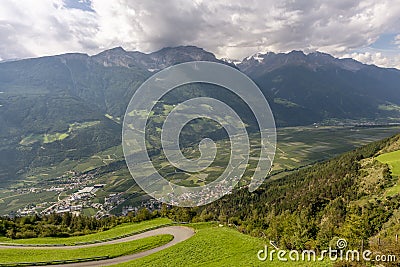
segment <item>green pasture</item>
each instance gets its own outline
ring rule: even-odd
[[[331,263],[326,261],[322,262],[296,262],[296,263],[273,261],[260,261],[257,257],[257,252],[264,248],[266,241],[261,239],[242,234],[235,229],[225,227],[221,227],[204,223],[192,224],[188,226],[196,228],[196,234],[191,238],[171,247],[140,259],[117,265],[116,266],[142,267],[149,266],[214,266],[218,267],[225,266],[229,267],[244,266],[324,266],[331,266]]]
[[[388,164],[391,170],[393,175],[398,176],[400,176],[400,150],[392,152],[383,154],[377,157],[377,158],[380,162]]]
[[[85,242],[89,242],[113,238],[140,231],[150,228],[156,227],[171,223],[171,220],[164,218],[158,218],[153,220],[140,222],[141,223],[128,223],[117,226],[109,230],[92,234],[82,236],[78,236],[62,238],[54,238],[50,237],[42,238],[22,239],[18,239],[14,240],[5,238],[0,239],[0,241],[4,243],[29,244],[62,244],[71,245],[76,243]]]
[[[121,243],[83,248],[69,249],[16,249],[10,248],[4,249],[0,249],[1,258],[0,263],[29,262],[56,261],[54,260],[70,260],[82,258],[100,257],[103,256],[115,257],[132,254],[151,249],[160,246],[169,242],[173,239],[173,235],[157,235],[159,236],[154,236],[137,240]]]

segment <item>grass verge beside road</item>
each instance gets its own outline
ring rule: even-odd
[[[15,239],[1,238],[0,243],[28,244],[60,244],[73,245],[77,243],[90,242],[98,241],[107,239],[114,238],[125,235],[164,225],[172,223],[170,219],[164,218],[158,218],[153,220],[140,222],[141,223],[126,223],[115,227],[109,230],[92,234],[82,236],[78,236],[63,238],[55,238],[49,237],[43,238],[21,239]]]
[[[111,258],[126,255],[132,254],[151,249],[165,244],[169,242],[173,239],[173,235],[158,235],[128,242],[106,245],[84,248],[71,249],[65,250],[60,249],[55,251],[50,249],[0,249],[1,258],[0,263],[31,262],[53,261],[58,260],[70,260],[82,258],[108,256]]]
[[[184,266],[188,267],[193,266],[251,266],[314,266],[320,267],[333,265],[329,262],[280,262],[276,260],[272,262],[264,261],[266,262],[259,261],[257,257],[257,252],[264,248],[265,241],[257,238],[242,234],[236,230],[225,227],[220,227],[208,223],[188,224],[188,226],[196,229],[196,234],[191,238],[164,250],[142,258],[114,266],[123,267],[132,267],[136,266],[140,267],[151,266]]]

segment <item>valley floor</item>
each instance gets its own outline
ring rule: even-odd
[[[103,216],[109,213],[116,214],[123,214],[131,210],[135,207],[149,207],[160,204],[147,202],[144,194],[134,182],[124,164],[120,164],[115,168],[110,166],[119,162],[123,162],[123,155],[121,147],[114,147],[85,159],[77,160],[66,160],[59,164],[45,168],[32,169],[24,180],[18,181],[6,188],[0,188],[0,215],[28,215],[37,213],[60,212],[67,211],[89,215]],[[400,127],[339,127],[321,126],[319,127],[300,127],[278,128],[278,138],[277,149],[271,174],[273,179],[278,179],[299,168],[309,165],[318,161],[325,160],[370,142],[384,138],[400,132]],[[181,174],[170,177],[172,182],[185,185],[188,183],[201,185],[214,179],[220,170],[217,162],[214,166],[210,167],[204,177],[192,176],[184,178]],[[155,164],[159,164],[163,171],[168,172],[170,168],[164,163],[162,158],[154,158]],[[218,142],[222,155],[227,154],[225,150],[229,149],[224,140]],[[109,168],[108,172],[97,173],[100,168]],[[187,149],[186,154],[193,154],[192,149]],[[255,163],[250,160],[250,171]],[[99,188],[92,188],[97,184]],[[223,155],[221,167],[224,159]]]

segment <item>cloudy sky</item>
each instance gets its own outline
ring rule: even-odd
[[[338,57],[352,57],[365,63],[388,67],[400,67],[400,0],[366,0],[362,1],[342,0],[327,1],[319,0],[22,0],[0,0],[0,60],[58,54],[69,52],[81,52],[93,54],[112,47],[121,46],[128,50],[151,52],[167,46],[196,45],[214,53],[218,56],[239,59],[258,52],[285,52],[293,50],[316,51],[326,52]]]

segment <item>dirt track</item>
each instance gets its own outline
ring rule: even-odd
[[[28,249],[50,249],[55,250],[64,249],[75,249],[98,246],[113,244],[136,240],[152,236],[158,235],[169,234],[174,236],[173,240],[166,244],[152,249],[130,255],[123,256],[110,259],[88,262],[74,263],[68,264],[54,265],[52,266],[65,267],[75,267],[102,266],[106,266],[125,262],[146,256],[162,250],[172,246],[189,238],[194,235],[194,231],[192,228],[180,226],[170,226],[153,230],[139,234],[124,238],[105,242],[85,245],[72,246],[54,247],[39,247],[9,246],[1,245],[0,248]]]

